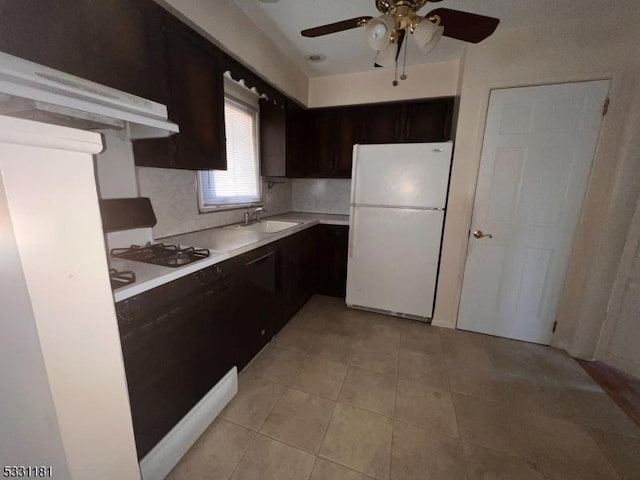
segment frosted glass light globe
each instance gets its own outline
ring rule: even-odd
[[[373,28],[372,33],[371,32],[373,38],[377,40],[385,36],[387,32],[387,28],[385,24],[379,23]]]
[[[367,41],[370,47],[377,51],[384,50],[389,44],[392,32],[395,26],[393,18],[389,15],[382,15],[372,19],[366,24],[365,31],[367,37]]]

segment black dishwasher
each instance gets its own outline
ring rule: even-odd
[[[283,305],[279,263],[279,249],[273,244],[262,247],[230,260],[236,265],[237,281],[237,290],[241,295],[236,310],[240,340],[237,361],[238,370],[242,370],[251,360],[270,340],[277,330],[277,326],[282,323],[281,318],[284,311]]]
[[[238,337],[233,323],[234,294],[234,279],[225,262],[199,271],[117,303],[116,307],[135,436],[139,460],[143,458],[170,430],[234,365]]]

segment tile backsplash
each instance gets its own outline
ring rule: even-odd
[[[154,238],[158,238],[235,223],[242,221],[245,209],[228,210],[201,214],[198,209],[196,182],[196,172],[188,170],[136,167],[141,197],[150,197],[158,222],[153,229]],[[274,185],[272,189],[268,188],[267,183],[263,181],[263,204],[269,215],[274,215],[291,211],[291,180]]]
[[[351,180],[347,179],[293,179],[291,182],[292,210],[296,212],[322,213],[335,214],[349,214]]]

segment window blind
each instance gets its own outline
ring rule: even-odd
[[[256,203],[261,201],[261,190],[258,159],[257,130],[257,109],[237,101],[227,96],[225,102],[225,120],[227,167],[226,171],[221,170],[201,171],[199,175],[201,198],[201,207],[215,207]]]

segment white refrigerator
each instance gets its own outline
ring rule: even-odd
[[[394,315],[424,320],[432,318],[453,146],[452,142],[417,144],[354,145],[352,179],[346,304],[350,307],[376,311]]]

